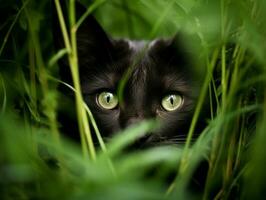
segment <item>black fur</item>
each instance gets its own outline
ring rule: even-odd
[[[77,39],[80,79],[83,96],[85,101],[91,110],[95,118],[103,138],[107,139],[120,130],[146,119],[155,118],[161,120],[161,126],[153,132],[135,142],[130,148],[142,148],[159,145],[181,145],[185,143],[187,135],[191,122],[202,82],[202,75],[196,74],[195,65],[197,58],[187,46],[188,42],[180,33],[169,39],[158,39],[151,41],[135,41],[127,39],[114,39],[107,35],[101,27],[92,16],[89,16],[77,31]],[[62,132],[73,138],[79,139],[74,103],[73,92],[63,86],[61,89],[63,97],[59,114],[59,120],[62,126]],[[123,102],[118,105],[115,109],[109,110],[104,109],[99,106],[96,100],[98,94],[103,91],[110,91],[116,94],[121,80],[129,69],[131,69],[130,75],[126,83],[123,94]],[[199,193],[203,189],[208,167],[204,160],[195,171],[189,187],[194,193]],[[161,101],[164,96],[173,93],[177,93],[183,96],[184,101],[181,107],[175,111],[169,112],[162,108]],[[206,116],[208,116],[208,108],[200,114],[192,142],[195,141],[198,135],[206,125]],[[60,74],[63,81],[72,84],[67,59],[60,61]],[[62,37],[58,27],[58,23],[54,24],[56,48],[63,48]],[[83,7],[77,4],[77,11],[79,17],[85,10]],[[175,171],[169,177],[170,182],[175,176]],[[97,143],[97,138],[93,141]]]
[[[184,44],[185,42],[181,34],[168,39],[159,39],[151,41],[134,41],[126,39],[113,39],[107,35],[101,27],[92,16],[89,16],[79,28],[77,34],[77,40],[80,78],[83,95],[86,102],[92,111],[101,132],[104,137],[108,137],[120,130],[145,119],[156,118],[162,122],[162,126],[148,137],[141,141],[141,146],[161,144],[179,144],[184,142],[190,125],[200,88],[201,80],[194,72],[194,64],[193,60],[194,56]],[[130,67],[132,70],[124,91],[123,98],[123,103],[114,109],[110,110],[106,110],[99,107],[96,101],[97,94],[103,91],[110,91],[116,93],[121,79]],[[161,105],[161,101],[164,96],[172,93],[177,93],[182,95],[184,102],[181,108],[172,112],[165,111]],[[66,62],[62,62],[60,66],[60,73],[63,80],[71,84],[70,72]],[[57,48],[63,48],[62,37],[58,27],[55,27],[55,41]],[[79,17],[85,10],[81,5],[77,4],[77,11]],[[196,133],[199,133],[206,118],[201,118]],[[67,131],[75,132],[73,127],[66,127]],[[68,118],[69,121],[64,121],[62,125],[72,124]]]

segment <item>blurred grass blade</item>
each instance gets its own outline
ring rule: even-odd
[[[29,2],[31,0],[25,0],[27,1],[23,2],[23,4],[21,8],[19,10],[14,19],[7,32],[3,40],[3,42],[0,48],[0,56],[1,56],[7,41],[8,41],[8,39],[14,26],[16,23],[21,13],[25,7]]]
[[[0,83],[2,88],[3,96],[1,110],[1,114],[4,114],[6,109],[7,102],[7,98],[6,89],[5,83],[1,73],[0,74]]]
[[[90,14],[100,6],[108,0],[97,0],[91,4],[88,8],[87,10],[78,20],[75,26],[76,29],[76,31],[79,27]]]
[[[60,50],[49,60],[48,65],[50,68],[52,66],[65,55],[69,53],[67,49],[62,49]]]
[[[158,122],[154,121],[155,120],[151,120],[149,121],[145,121],[128,128],[127,129],[116,134],[112,139],[108,145],[107,150],[108,148],[108,154],[111,158],[112,157],[119,153],[126,147],[131,144],[137,139],[147,134],[151,131],[158,127]]]

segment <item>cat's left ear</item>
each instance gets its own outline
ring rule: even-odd
[[[111,52],[113,52],[113,46],[111,41],[108,36],[103,29],[91,14],[81,23],[82,24],[78,27],[76,37],[77,43],[77,47],[79,63],[80,68],[85,68],[89,66],[94,66],[95,62],[99,65],[105,64],[110,62],[111,58]],[[61,49],[65,48],[62,33],[60,29],[60,25],[55,7],[53,6],[54,21],[53,26],[53,31],[54,41],[56,49]],[[87,11],[87,8],[77,1],[76,0],[75,8],[76,14],[76,21],[78,21],[83,14]],[[63,13],[67,26],[69,25],[68,19],[69,17],[68,8],[68,4],[66,4],[66,1],[61,1],[61,5]],[[60,62],[60,74],[63,74],[62,77],[63,79],[68,72],[65,72],[67,67],[68,63],[67,59],[62,59]],[[69,32],[69,27],[66,28]]]
[[[77,31],[77,45],[80,64],[82,67],[82,65],[86,65],[92,63],[92,64],[102,62],[101,64],[105,64],[110,62],[111,58],[111,52],[113,52],[113,46],[111,41],[108,36],[100,25],[92,15],[90,14],[82,23],[79,27]],[[85,13],[87,9],[81,4],[77,2],[76,5],[76,18],[78,19]]]

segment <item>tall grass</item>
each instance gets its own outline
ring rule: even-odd
[[[155,0],[151,1],[143,0],[131,1],[121,0],[103,1],[105,0],[83,1],[89,7],[81,18],[76,18],[74,0],[69,0],[69,16],[62,16],[62,1],[56,0],[50,2],[44,1],[25,0],[20,2],[14,1],[2,2],[0,8],[6,19],[1,19],[0,30],[0,108],[0,191],[1,199],[89,199],[243,199],[262,199],[264,195],[266,174],[264,170],[266,159],[263,148],[266,141],[265,67],[266,3],[252,0],[223,0],[217,1],[171,0],[167,1]],[[189,35],[196,34],[200,39],[199,43],[186,42],[193,47],[198,58],[196,65],[200,73],[206,67],[205,77],[185,145],[179,148],[168,146],[155,147],[150,149],[125,153],[124,149],[143,133],[151,131],[157,125],[157,121],[145,121],[118,134],[107,143],[102,138],[90,110],[84,102],[80,87],[76,35],[78,28],[87,16],[93,12],[108,33],[116,37],[129,37],[133,39],[149,39],[170,36],[181,30]],[[74,91],[81,145],[66,139],[59,130],[60,125],[57,120],[58,100],[57,84],[62,84]],[[65,47],[57,52],[53,52],[51,4],[54,4],[59,19]],[[201,192],[192,192],[188,187],[195,170],[206,159],[208,164],[207,180]],[[211,119],[195,143],[191,145],[193,134],[207,96],[210,100]],[[57,60],[67,55],[73,82],[73,87],[59,81]],[[97,135],[97,141],[92,141],[91,127]],[[101,144],[99,149],[94,146],[95,142]],[[173,170],[171,181],[166,181]],[[70,21],[69,31],[65,24]]]

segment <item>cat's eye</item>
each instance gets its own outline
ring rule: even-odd
[[[166,96],[162,99],[161,103],[162,107],[167,111],[174,111],[178,109],[182,105],[183,101],[183,99],[181,95],[177,94],[171,94]]]
[[[102,108],[110,110],[115,108],[118,104],[118,100],[116,96],[116,95],[112,94],[114,93],[108,92],[102,92],[98,95],[97,96],[97,102]]]

